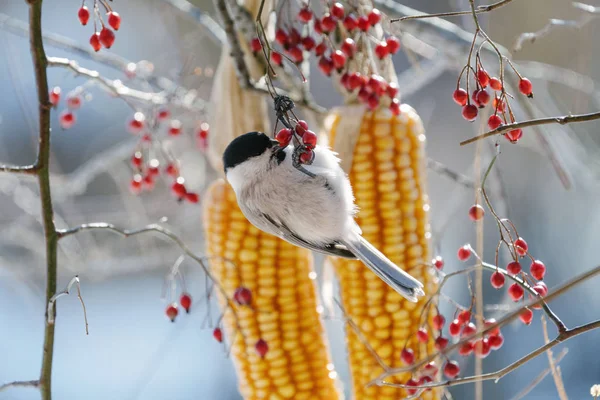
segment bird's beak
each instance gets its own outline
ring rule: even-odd
[[[269,139],[271,140],[272,147],[271,148],[272,152],[275,152],[281,149],[280,144],[277,140],[273,139]]]
[[[275,139],[271,139],[273,138],[269,139],[271,140],[271,144],[274,146],[279,146],[279,142]]]

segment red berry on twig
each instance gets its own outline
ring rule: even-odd
[[[356,44],[353,39],[349,38],[346,38],[343,43],[342,43],[340,48],[341,50],[347,57],[352,58],[356,52]]]
[[[509,273],[515,275],[521,272],[521,266],[519,262],[513,261],[508,264],[506,268]]]
[[[422,327],[420,328],[419,328],[416,334],[417,338],[421,343],[425,343],[428,341],[429,337],[429,335],[426,329],[427,328]]]
[[[518,284],[517,283],[513,283],[513,284],[509,286],[508,293],[512,300],[516,302],[523,298],[524,292],[523,288]]]
[[[478,114],[478,110],[476,106],[472,104],[468,104],[463,107],[462,111],[462,115],[464,119],[471,122],[475,120]]]
[[[464,89],[460,88],[457,88],[453,93],[453,99],[458,105],[463,106],[467,104],[468,98],[468,94]]]
[[[456,319],[452,321],[449,326],[449,332],[451,336],[457,336],[460,334],[461,324],[459,320],[457,319]]]
[[[469,216],[472,221],[476,221],[481,220],[484,216],[485,212],[482,206],[478,204],[474,204],[476,205],[471,206],[469,210]]]
[[[377,9],[375,8],[374,7],[368,15],[368,22],[369,22],[371,26],[373,26],[377,24],[381,21],[382,17],[382,15],[380,11]]]
[[[530,325],[532,321],[533,317],[533,311],[527,308],[526,308],[520,313],[519,317],[522,322],[526,325]]]
[[[317,142],[317,136],[313,131],[307,130],[306,130],[302,136],[302,140],[304,145],[311,149],[315,147]]]
[[[178,177],[174,183],[172,184],[171,189],[174,195],[179,198],[183,198],[186,194],[187,190],[184,184],[185,180],[181,177]]]
[[[395,54],[400,48],[400,42],[398,38],[394,36],[393,36],[386,38],[387,47],[389,54]]]
[[[109,25],[116,31],[118,31],[121,23],[121,19],[120,15],[116,12],[114,11],[110,11],[107,15],[107,20]]]
[[[199,196],[197,193],[189,192],[185,194],[185,199],[189,202],[195,204],[199,202]]]
[[[527,253],[528,249],[528,245],[527,243],[523,238],[519,237],[514,243],[514,247],[517,254],[521,256],[525,256]]]
[[[375,46],[375,53],[379,59],[382,59],[389,55],[389,50],[387,46],[387,42],[383,41],[384,42],[381,42]]]
[[[262,46],[259,38],[253,38],[250,43],[250,46],[253,53],[256,53],[261,51],[262,50]]]
[[[502,90],[502,83],[498,78],[494,77],[492,77],[491,79],[490,77],[489,84],[490,86],[493,90],[498,91]]]
[[[220,343],[223,341],[223,334],[221,328],[217,327],[213,329],[213,335],[214,339]]]
[[[178,310],[177,303],[172,303],[167,307],[165,312],[167,316],[170,320],[172,322],[174,322],[178,314]]]
[[[442,350],[446,348],[449,342],[449,339],[441,336],[439,336],[435,341],[435,347],[438,351]]]
[[[432,260],[432,264],[436,267],[436,269],[440,270],[442,269],[444,265],[444,261],[442,257],[441,256],[437,256]]]
[[[487,86],[490,80],[488,73],[483,69],[479,68],[477,72],[477,78],[479,82],[480,85],[484,88]]]
[[[330,11],[333,16],[338,19],[340,19],[344,18],[345,10],[344,12],[344,7],[341,3],[337,2],[336,1],[331,7]]]
[[[515,143],[522,137],[523,133],[521,129],[515,129],[506,133],[505,136],[511,143]]]
[[[415,357],[414,352],[411,348],[404,348],[401,353],[401,360],[407,365],[411,365],[414,361]]]
[[[533,97],[532,90],[532,84],[530,80],[526,78],[522,78],[519,82],[519,90],[520,92],[528,97]]]
[[[459,249],[457,253],[458,259],[461,261],[466,261],[471,255],[471,249],[469,244],[465,245],[460,248]]]
[[[115,39],[115,35],[113,31],[107,27],[103,27],[101,31],[100,32],[99,38],[100,42],[105,48],[110,49],[114,43]]]
[[[62,128],[65,129],[69,129],[75,124],[76,120],[75,114],[69,111],[65,110],[60,114],[59,118],[59,122]]]
[[[538,280],[542,280],[544,277],[546,270],[546,268],[542,261],[538,260],[535,260],[530,266],[530,272],[533,277]]]
[[[458,314],[457,318],[460,324],[466,324],[470,321],[471,317],[471,312],[468,310],[463,310]]]
[[[292,137],[292,133],[290,129],[284,128],[283,128],[276,134],[275,138],[279,143],[280,147],[286,147],[288,146],[290,142]]]
[[[61,88],[59,87],[55,87],[50,91],[49,96],[50,103],[55,107],[56,106],[57,106],[60,101]]]
[[[265,356],[269,349],[268,345],[266,341],[262,339],[260,339],[256,342],[255,347],[255,349],[258,354],[261,358]]]
[[[460,368],[457,362],[455,361],[449,361],[444,365],[443,370],[444,374],[448,379],[452,379],[456,378],[459,374],[460,372]]]
[[[81,24],[85,26],[88,22],[90,17],[90,13],[88,8],[84,5],[78,10],[78,17]]]
[[[93,49],[97,52],[101,49],[102,45],[100,41],[100,34],[97,32],[95,32],[90,38],[89,42]]]
[[[307,7],[304,7],[299,11],[298,16],[298,20],[303,23],[308,23],[313,17],[313,13],[311,9]]]
[[[240,305],[250,305],[252,302],[252,293],[250,289],[246,287],[241,286],[236,289],[234,293],[233,298],[236,303]]]
[[[445,318],[443,315],[439,314],[435,316],[434,315],[432,322],[433,328],[437,330],[441,330],[443,327],[445,323]]]
[[[180,305],[185,309],[186,313],[189,313],[191,306],[192,302],[192,298],[190,294],[188,293],[183,293],[180,297]]]
[[[350,32],[352,32],[358,26],[358,22],[356,18],[353,14],[349,14],[344,18],[343,22],[344,28]]]
[[[495,114],[494,114],[490,116],[488,120],[488,126],[490,130],[494,130],[501,126],[503,122],[501,117]]]
[[[501,272],[497,271],[491,275],[491,276],[490,280],[491,284],[495,289],[499,289],[503,287],[505,282],[505,278],[503,274]]]

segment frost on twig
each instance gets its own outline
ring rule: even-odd
[[[598,17],[600,14],[600,7],[596,7],[578,2],[573,2],[572,6],[586,13],[578,20],[550,19],[546,25],[538,31],[532,32],[526,32],[519,35],[513,47],[514,52],[522,50],[523,44],[527,42],[534,43],[536,40],[549,34],[554,28],[561,27],[580,29],[587,24]]]
[[[15,381],[0,385],[0,392],[13,387],[31,387],[35,388],[39,387],[40,383],[39,380],[32,380],[28,381]]]
[[[76,285],[77,291],[77,296],[81,303],[83,311],[86,331],[86,335],[89,335],[88,323],[86,309],[85,304],[81,295],[80,284],[79,276],[75,275],[69,282],[64,290],[53,295],[48,303],[47,310],[47,324],[54,324],[55,318],[54,305],[57,299],[62,296],[69,295],[73,285]]]

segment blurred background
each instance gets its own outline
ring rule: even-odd
[[[186,284],[195,301],[192,312],[171,324],[164,315],[166,300],[161,298],[166,274],[180,254],[178,247],[152,234],[124,239],[107,232],[92,232],[61,241],[59,255],[59,287],[64,287],[75,273],[79,275],[90,324],[90,335],[86,337],[81,307],[75,295],[59,299],[52,389],[56,399],[239,399],[233,367],[222,345],[217,344],[204,320],[210,307],[213,324],[219,313],[215,305],[206,303],[204,274],[189,260],[182,263]],[[502,214],[510,217],[527,240],[532,253],[544,261],[548,269],[546,281],[550,288],[600,263],[597,247],[600,231],[598,147],[600,122],[525,130],[525,137],[516,147],[501,139],[501,155],[489,180],[493,202]],[[176,203],[164,181],[151,193],[135,196],[128,191],[131,177],[130,158],[137,142],[125,127],[134,112],[127,104],[61,67],[49,69],[50,86],[61,86],[63,94],[84,89],[85,99],[72,129],[62,130],[55,111],[52,115],[52,184],[58,228],[94,221],[114,222],[127,229],[158,222],[173,230],[199,255],[203,250],[200,204]],[[114,65],[130,62],[137,63],[136,74],[168,78],[158,84],[174,93],[173,81],[187,90],[182,95],[181,119],[205,120],[210,109],[204,108],[222,47],[216,27],[211,34],[206,28],[215,16],[210,1],[193,1],[203,13],[185,12],[186,0],[116,0],[113,5],[124,20],[107,60],[96,61],[66,46],[46,43],[46,54],[75,60],[85,67],[142,90],[144,86]],[[39,375],[43,335],[45,271],[37,188],[34,180],[2,173],[0,183],[0,382],[34,379]],[[427,131],[429,157],[475,180],[494,154],[493,140],[459,148],[458,142],[478,133],[482,126],[465,122],[450,98],[469,46],[457,34],[441,33],[418,21],[392,27],[395,31],[406,31],[431,46],[426,57],[403,53],[395,58],[404,100],[420,113]],[[599,110],[600,49],[598,21],[590,17],[580,27],[558,27],[534,43],[526,43],[513,57],[521,72],[533,81],[536,95],[531,107],[517,107],[517,119]],[[37,144],[37,126],[35,89],[27,36],[22,28],[28,19],[25,1],[0,1],[0,163],[23,164],[34,162]],[[445,257],[447,272],[460,268],[454,251],[465,242],[475,243],[475,228],[465,215],[474,198],[474,191],[430,170],[429,185],[437,253]],[[541,30],[550,18],[577,20],[589,17],[564,0],[518,0],[480,18],[493,40],[511,51],[520,33]],[[589,399],[589,388],[600,381],[600,362],[597,355],[600,332],[593,331],[556,348],[568,347],[569,353],[560,364],[570,399]],[[543,343],[539,313],[528,329],[519,322],[504,328],[505,346],[482,361],[486,373],[502,368]],[[76,15],[80,2],[56,0],[44,4],[43,31],[87,49],[92,28],[79,25]],[[589,281],[551,303],[569,327],[600,318],[598,282]],[[216,176],[189,135],[165,144],[181,161],[188,188],[200,193]],[[496,383],[484,382],[484,399],[510,399],[526,386],[548,365],[544,354]],[[334,319],[325,321],[337,371],[348,392],[349,386],[342,322]],[[341,103],[330,82],[315,69],[310,83],[318,103],[330,107]],[[468,0],[402,1],[426,13],[468,9]],[[503,315],[513,304],[485,283],[485,304],[502,305],[486,313],[491,317]],[[558,399],[552,379],[546,377],[526,399]],[[488,220],[484,234],[485,260],[492,262],[498,232]],[[466,305],[469,296],[464,282],[458,279],[446,286],[445,293]],[[38,399],[40,394],[34,389],[13,388],[0,393],[0,399]],[[456,399],[474,399],[473,385],[452,388]],[[451,19],[469,32],[473,29],[471,17]],[[471,360],[464,368],[464,374],[472,372]]]

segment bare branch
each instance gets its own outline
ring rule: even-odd
[[[199,24],[203,28],[204,32],[210,35],[216,43],[221,44],[226,43],[226,36],[221,26],[207,13],[202,10],[198,7],[185,0],[162,0],[165,2]]]
[[[428,157],[427,162],[427,167],[440,175],[445,176],[459,184],[467,188],[472,189],[476,188],[474,181],[468,177],[453,170],[448,167],[442,163]]]
[[[473,14],[471,10],[467,11],[449,12],[441,13],[427,14],[408,16],[403,17],[389,20],[392,22],[400,22],[408,20],[421,19],[441,17],[450,17],[455,16],[468,15]],[[493,10],[508,4],[514,0],[502,0],[490,5],[484,5],[476,7],[474,12],[478,14],[483,13],[489,12]]]
[[[551,349],[548,349],[546,353],[548,357],[549,363],[549,370],[551,371],[560,400],[568,400],[565,389],[561,374],[560,369],[557,365],[558,361],[554,359],[553,353]],[[547,327],[546,319],[542,316],[541,318],[544,340],[546,344],[550,342]],[[566,347],[563,352],[567,351]]]
[[[534,388],[547,376],[552,372],[552,368],[548,367],[543,371],[527,386],[510,400],[520,400],[524,398]],[[564,358],[568,352],[568,348],[564,348],[555,359],[553,358],[551,362],[556,365]]]
[[[0,392],[13,387],[31,387],[38,388],[40,384],[39,380],[31,380],[29,381],[15,381],[0,385]]]
[[[75,283],[77,290],[77,295],[81,303],[83,311],[86,331],[86,335],[90,335],[89,334],[87,315],[85,304],[81,295],[80,285],[80,281],[77,275],[72,278],[63,291],[58,292],[51,297],[47,307],[47,323],[54,324],[55,320],[54,305],[57,299],[62,296],[69,295],[72,287]]]
[[[593,113],[583,114],[552,117],[536,119],[503,125],[496,129],[460,142],[460,145],[463,146],[488,137],[505,133],[511,130],[533,126],[552,124],[557,124],[564,125],[570,123],[581,122],[585,122],[600,119],[600,112],[595,112]]]
[[[23,174],[35,174],[37,170],[35,165],[23,166],[18,166],[0,165],[0,172],[16,173]]]
[[[533,43],[538,39],[547,35],[555,28],[560,27],[568,27],[578,29],[580,29],[600,16],[600,7],[596,7],[578,2],[571,3],[574,7],[586,12],[584,16],[578,20],[550,19],[544,27],[535,32],[528,32],[520,34],[517,38],[513,47],[514,52],[522,50],[523,44],[526,42]]]

